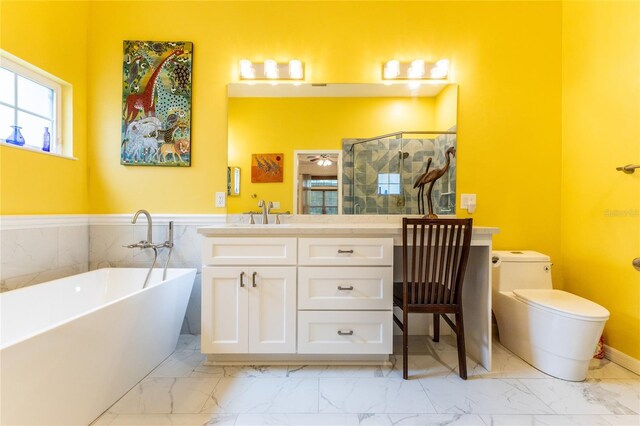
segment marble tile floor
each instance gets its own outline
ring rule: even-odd
[[[410,380],[402,380],[401,355],[392,357],[390,366],[204,366],[206,357],[200,353],[199,336],[182,335],[175,352],[94,422],[93,426],[144,425],[332,425],[573,425],[640,425],[640,376],[606,360],[593,360],[585,383],[567,382],[547,376],[524,362],[494,341],[493,357],[494,369],[490,373],[472,360],[468,359],[469,379],[465,382],[458,377],[456,346],[451,336],[442,336],[440,343],[433,343],[428,336],[413,336],[410,342],[409,370]],[[393,352],[401,354],[400,342],[396,340]]]

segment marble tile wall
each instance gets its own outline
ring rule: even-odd
[[[0,292],[12,290],[72,275],[88,271],[89,226],[85,224],[68,224],[39,226],[37,224],[18,228],[3,228],[0,232]]]

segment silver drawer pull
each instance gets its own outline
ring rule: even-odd
[[[338,330],[337,333],[338,335],[343,336],[349,336],[354,334],[353,330],[345,331]]]
[[[349,291],[354,289],[354,286],[350,285],[352,286],[345,287],[338,285],[337,289],[343,291]]]
[[[344,250],[338,249],[338,254],[353,254],[354,252],[354,250],[352,249],[348,250]]]

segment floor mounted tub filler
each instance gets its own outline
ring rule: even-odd
[[[0,425],[88,425],[175,350],[196,273],[196,269],[168,269],[166,279],[162,279],[162,269],[154,269],[147,287],[142,289],[148,268],[105,268],[0,294]]]

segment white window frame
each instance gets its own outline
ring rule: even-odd
[[[53,90],[53,119],[54,127],[51,132],[51,144],[50,153],[62,155],[63,151],[62,146],[62,84],[50,77],[49,74],[33,66],[28,67],[18,63],[18,58],[12,57],[4,51],[0,51],[0,66],[22,77]],[[30,111],[20,109],[17,105],[17,83],[15,87],[16,93],[16,100],[15,105],[10,105],[0,102],[1,104],[14,109],[14,124],[17,119],[17,111],[21,111],[38,116]],[[19,146],[5,143],[3,137],[3,142],[6,146],[10,146],[31,151],[41,152],[45,152],[28,145]]]
[[[401,194],[402,184],[402,179],[399,179],[399,183],[391,183],[391,175],[395,175],[400,176],[400,173],[378,173],[378,184],[377,182],[378,190],[378,195],[385,196],[397,195]],[[383,175],[386,176],[387,182],[381,182],[381,178]],[[397,192],[391,192],[392,185],[395,190],[397,185]],[[385,187],[388,189],[386,193],[380,190]]]

